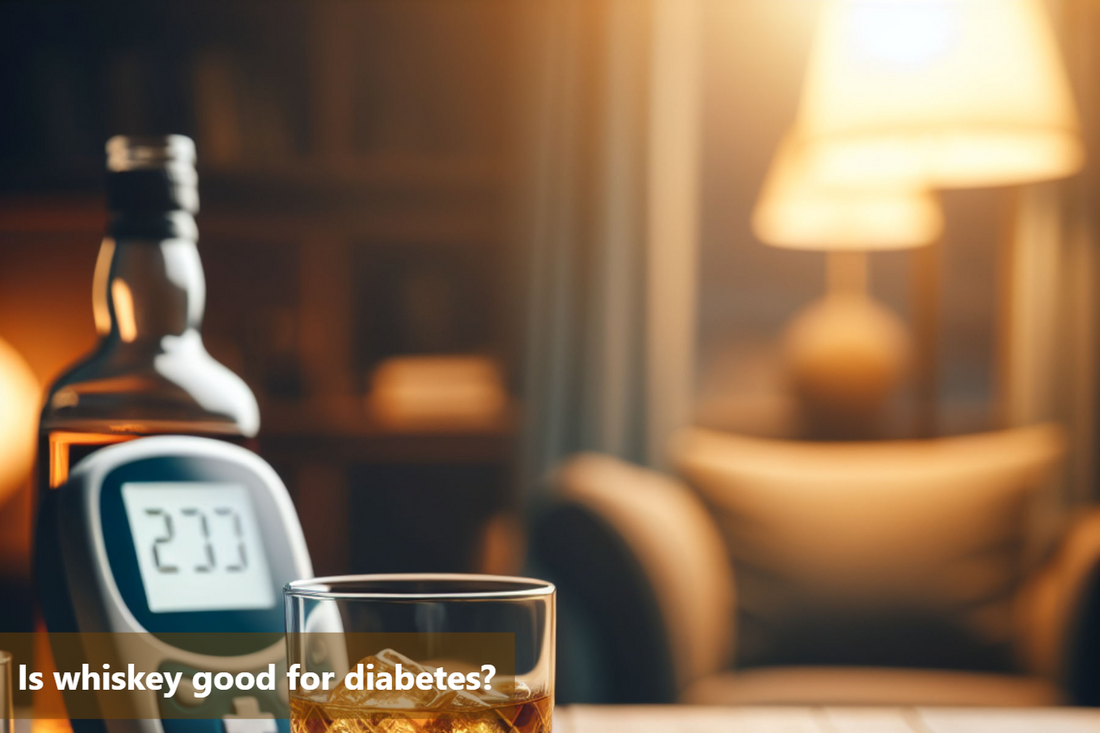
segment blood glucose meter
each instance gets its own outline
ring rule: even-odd
[[[182,673],[178,691],[167,700],[161,692],[130,692],[144,720],[73,720],[77,733],[289,733],[286,687],[278,685],[276,691],[213,690],[204,698],[190,681],[196,671],[258,674],[276,664],[276,681],[286,680],[282,588],[289,580],[312,577],[312,568],[296,512],[284,485],[268,463],[246,449],[202,437],[156,436],[105,447],[76,464],[67,483],[43,498],[36,539],[37,579],[49,631],[116,632],[107,638],[116,645],[117,659],[138,664],[143,670]],[[277,632],[279,636],[248,633],[235,636],[232,652],[189,641],[202,636],[193,632]]]

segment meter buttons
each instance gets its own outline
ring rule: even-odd
[[[261,712],[258,700],[254,697],[235,697],[232,702],[234,714],[223,716],[224,733],[279,733],[273,714]]]
[[[187,707],[194,707],[202,704],[205,700],[196,696],[196,690],[190,676],[186,675],[182,675],[179,683],[177,692],[174,698],[180,705]]]
[[[287,693],[285,689],[285,661],[276,662],[276,690],[255,690],[250,693],[234,689],[227,691],[212,689],[206,697],[199,697],[192,678],[199,669],[184,663],[166,660],[160,667],[161,673],[180,673],[181,677],[176,694],[170,698],[158,696],[161,720],[185,721],[194,727],[202,720],[204,725],[185,729],[185,733],[289,733]],[[253,673],[266,672],[267,668],[255,669]],[[166,733],[174,733],[166,728]]]

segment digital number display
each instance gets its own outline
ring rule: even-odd
[[[171,482],[167,483],[125,483],[121,490],[149,610],[155,613],[191,611],[270,609],[276,603],[270,573],[249,493],[244,486],[236,484]]]

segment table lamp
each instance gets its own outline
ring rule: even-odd
[[[833,185],[902,185],[941,188],[1024,184],[1071,175],[1082,166],[1085,154],[1075,105],[1054,32],[1041,0],[830,0],[824,7],[815,38],[797,120],[802,155],[815,178]],[[936,434],[936,334],[938,289],[936,247],[931,247],[916,260],[914,325],[918,334],[916,394],[918,433]],[[1010,344],[999,343],[998,353],[1012,353]],[[1015,247],[1007,241],[1005,257],[1013,258]],[[1003,375],[999,382],[1004,390],[1012,379]],[[1008,375],[1012,364],[1002,363],[1000,369]],[[1012,335],[1006,328],[1001,341]],[[1004,264],[1012,271],[1012,258]]]
[[[1039,0],[831,0],[825,5],[815,39],[799,111],[798,126],[808,163],[822,181],[863,186],[884,183],[954,187],[989,186],[1037,181],[1070,175],[1081,167],[1084,158],[1077,113],[1052,26]]]
[[[807,437],[856,439],[880,436],[886,403],[907,373],[911,348],[908,330],[897,315],[867,294],[867,251],[919,247],[937,240],[944,223],[940,207],[930,192],[913,187],[878,187],[866,189],[832,186],[816,180],[796,138],[789,135],[777,151],[753,214],[753,228],[759,238],[772,246],[828,252],[827,295],[801,311],[788,325],[784,345],[787,372],[801,409]]]

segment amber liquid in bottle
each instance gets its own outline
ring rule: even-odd
[[[93,313],[100,340],[94,351],[58,378],[49,391],[40,421],[37,481],[39,513],[45,516],[75,465],[86,456],[106,446],[151,435],[168,434],[206,436],[246,445],[258,432],[259,414],[254,395],[240,378],[209,355],[202,342],[201,329],[205,299],[205,281],[196,244],[198,233],[193,215],[198,209],[194,144],[184,136],[152,138],[113,137],[107,144],[108,162],[107,196],[111,220],[100,250],[93,279]],[[61,694],[46,687],[34,696],[36,731],[67,729]],[[39,635],[37,669],[49,675],[54,667],[45,635]],[[39,630],[46,625],[40,615]]]
[[[154,435],[190,435],[213,438],[249,447],[252,441],[237,432],[223,432],[224,426],[216,425],[204,426],[189,422],[158,424],[157,425],[107,424],[99,426],[88,426],[87,432],[70,428],[43,432],[39,440],[38,455],[44,458],[40,468],[39,485],[55,489],[67,481],[71,467],[87,456],[105,446]]]

